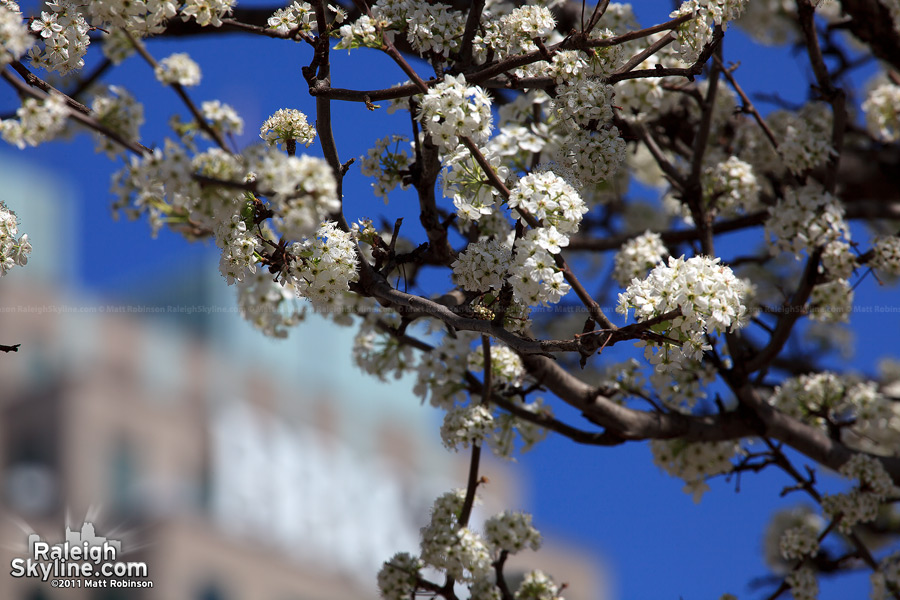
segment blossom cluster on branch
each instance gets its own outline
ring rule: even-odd
[[[770,598],[789,592],[796,598],[816,598],[820,573],[869,568],[874,598],[900,598],[899,560],[869,542],[879,533],[897,543],[896,508],[900,478],[900,376],[889,362],[879,375],[825,370],[853,313],[857,287],[895,285],[900,275],[900,185],[896,176],[900,134],[900,11],[893,0],[877,9],[893,20],[883,29],[858,1],[687,0],[653,26],[642,28],[629,4],[489,0],[465,5],[405,0],[328,4],[321,0],[265,8],[237,7],[233,0],[50,0],[29,16],[13,0],[0,0],[0,70],[22,100],[0,120],[2,139],[22,149],[88,129],[102,152],[121,163],[112,178],[114,209],[195,240],[214,240],[224,281],[235,288],[241,316],[267,336],[285,338],[312,311],[357,330],[352,357],[359,368],[382,380],[412,376],[414,394],[446,413],[439,433],[447,449],[472,453],[468,487],[437,499],[417,556],[401,552],[386,562],[377,579],[384,598],[406,598],[423,593],[455,600],[457,582],[475,599],[557,599],[563,588],[541,571],[531,571],[513,591],[502,572],[507,555],[540,545],[528,514],[503,512],[485,522],[483,535],[470,521],[482,449],[510,460],[551,434],[599,447],[649,440],[654,462],[700,501],[712,478],[774,468],[816,505],[778,514],[766,536],[766,558],[779,580]],[[218,99],[194,100],[205,88],[202,66],[184,51],[156,59],[155,38],[189,34],[215,41],[236,31],[302,47],[301,75],[315,99],[315,116],[286,105],[260,123],[257,143],[239,143],[246,122],[233,106]],[[778,108],[764,115],[743,88],[739,58],[724,42],[735,25],[765,45],[793,43],[809,63],[806,96],[796,104],[773,95]],[[160,88],[187,111],[170,119],[171,135],[143,140],[144,106],[124,85],[87,85],[131,54],[148,64]],[[394,64],[397,85],[383,89],[332,88],[331,50],[378,52]],[[365,156],[342,163],[332,123],[343,101],[365,105],[374,125],[355,129],[361,137],[374,131],[383,112],[407,111],[403,129],[374,132]],[[25,263],[32,245],[0,198],[0,276]],[[865,94],[855,94],[848,76],[872,55],[882,61]],[[820,492],[817,469],[837,472],[850,482],[844,492]],[[346,191],[357,173],[369,178],[378,205]],[[419,207],[419,225],[404,224],[396,209],[410,203]],[[618,327],[606,312],[612,303],[626,321]],[[109,60],[96,68],[96,45]],[[634,353],[622,362],[611,352]]]

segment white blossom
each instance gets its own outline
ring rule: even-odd
[[[890,143],[900,140],[900,86],[890,82],[884,82],[871,90],[862,106],[866,121],[867,128],[872,135],[883,142]],[[900,16],[900,3],[898,3],[898,16]]]
[[[642,278],[646,276],[649,270],[655,266],[667,256],[668,251],[659,234],[647,230],[641,235],[631,239],[624,243],[616,254],[614,260],[613,278],[620,286],[625,287],[635,278]]]
[[[459,144],[459,136],[469,136],[477,143],[485,142],[490,134],[492,120],[490,99],[480,87],[467,85],[464,74],[456,77],[447,74],[442,82],[432,87],[422,98],[418,117],[430,134],[433,142],[446,152],[454,151]]]
[[[308,124],[306,115],[297,109],[279,109],[264,122],[260,129],[260,136],[267,144],[274,146],[293,141],[302,143],[308,147],[314,141],[316,134],[315,128]]]
[[[199,85],[201,78],[201,73],[199,65],[194,61],[190,57],[187,53],[175,53],[161,60],[158,64],[154,71],[157,79],[162,83],[167,84],[178,84],[184,86],[194,86]]]
[[[18,221],[15,213],[0,200],[0,277],[4,276],[15,266],[25,266],[32,249],[27,234],[18,235]]]

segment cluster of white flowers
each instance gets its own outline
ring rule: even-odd
[[[230,105],[223,103],[218,100],[204,101],[201,104],[201,113],[213,130],[221,134],[228,134],[241,135],[243,132],[244,121]]]
[[[511,208],[520,208],[526,210],[546,227],[551,226],[561,234],[567,234],[576,232],[584,215],[588,209],[578,192],[563,178],[551,170],[530,173],[518,181],[510,193],[507,205]]]
[[[26,99],[16,112],[17,119],[11,119],[0,121],[0,134],[5,141],[22,149],[28,146],[35,146],[53,139],[63,130],[69,113],[65,101],[60,94],[51,94],[42,101],[32,98]]]
[[[488,239],[470,243],[452,264],[454,282],[465,290],[485,292],[491,289],[499,291],[506,279],[511,257],[511,249],[505,244],[495,239]]]
[[[852,382],[828,371],[800,376],[787,380],[775,388],[774,392],[769,399],[769,403],[791,416],[826,430],[829,423],[846,425],[851,430],[863,430],[891,417],[890,402],[878,392],[874,382]]]
[[[476,336],[469,332],[457,332],[456,336],[445,335],[440,345],[433,350],[422,355],[417,371],[417,380],[413,390],[423,401],[428,399],[433,406],[451,409],[456,401],[463,401],[465,397],[465,375],[467,367],[467,358],[470,351],[469,346]]]
[[[895,496],[900,492],[880,462],[876,458],[863,454],[856,454],[839,469],[839,473],[849,479],[859,480],[859,484],[846,493],[823,496],[822,507],[824,514],[833,520],[839,518],[838,529],[844,533],[850,533],[856,524],[870,522],[877,518],[879,505],[887,498]]]
[[[783,558],[787,560],[801,560],[806,557],[813,557],[818,551],[819,547],[818,536],[818,532],[810,528],[801,526],[787,529],[784,533],[780,541],[780,552]]]
[[[809,566],[803,566],[788,574],[785,580],[790,587],[794,600],[817,600],[819,590],[815,572],[813,568]]]
[[[554,29],[556,22],[552,14],[548,8],[543,6],[520,6],[497,20],[487,22],[483,43],[494,51],[501,58],[514,54],[533,51],[537,49],[533,40],[537,38],[546,38]]]
[[[466,18],[464,12],[452,10],[450,6],[439,2],[434,3],[419,1],[412,2],[406,19],[407,40],[414,49],[423,55],[430,52],[447,57],[451,51],[457,51],[465,26]]]
[[[517,386],[521,384],[526,374],[524,366],[521,359],[517,353],[506,346],[498,345],[491,345],[490,350],[492,381],[494,385],[503,386]],[[467,357],[467,367],[474,372],[484,371],[484,359],[483,346],[479,345]]]
[[[785,190],[784,197],[769,209],[769,215],[765,227],[767,239],[770,239],[772,252],[787,251],[794,253],[798,258],[802,251],[810,252],[816,248],[842,238],[850,240],[849,228],[844,220],[844,209],[840,202],[816,183],[809,183],[801,188],[789,188]]]
[[[308,34],[312,33],[316,26],[316,18],[315,11],[309,3],[301,1],[294,1],[290,6],[276,10],[267,22],[268,28],[274,30],[283,35],[295,30]]]
[[[886,80],[885,82],[872,88],[862,106],[865,115],[867,130],[876,138],[888,144],[900,140],[900,86]]]
[[[404,172],[410,167],[410,156],[405,150],[398,151],[399,143],[408,141],[405,136],[395,135],[389,135],[376,141],[375,146],[367,151],[366,156],[360,157],[360,170],[362,175],[375,177],[376,181],[372,185],[374,195],[388,201],[388,194],[400,183],[401,189],[405,189],[409,186],[403,184]]]
[[[705,335],[728,331],[741,326],[746,310],[743,300],[745,285],[741,279],[737,278],[729,267],[720,264],[720,259],[698,256],[689,259],[669,257],[668,264],[658,264],[644,280],[633,280],[624,293],[619,294],[618,312],[625,314],[633,307],[638,323],[680,309],[681,315],[666,323],[666,336],[679,341],[680,347],[665,344],[661,347],[647,345],[646,356],[660,370],[681,369],[685,359],[701,360],[704,351],[710,349]]]
[[[165,30],[166,21],[176,16],[179,3],[174,0],[163,0],[151,2],[144,1],[126,4],[119,2],[89,2],[83,8],[89,18],[91,25],[112,31],[123,30],[140,37],[161,33]]]
[[[712,476],[730,472],[733,467],[732,460],[740,451],[739,443],[733,441],[689,443],[678,439],[674,440],[653,440],[650,444],[655,464],[669,474],[685,481],[684,492],[693,495],[694,503],[699,503],[704,493],[710,489],[705,479]]]
[[[810,320],[828,323],[841,322],[849,322],[849,316],[853,309],[854,290],[846,279],[837,279],[829,282],[817,285],[812,289],[808,311]]]
[[[504,511],[485,521],[485,530],[486,538],[497,551],[505,551],[512,555],[528,547],[536,551],[541,546],[541,535],[532,525],[532,515],[524,513]]]
[[[717,374],[715,367],[711,363],[693,359],[684,359],[677,350],[669,350],[668,354],[659,357],[662,364],[673,368],[662,368],[658,366],[651,372],[649,380],[656,394],[667,407],[684,412],[690,412],[699,401],[707,397],[706,388],[716,380]],[[678,368],[674,368],[676,359]]]
[[[537,230],[529,230],[524,237],[515,241],[513,260],[509,267],[509,279],[516,301],[531,306],[553,304],[557,303],[572,289],[565,281],[564,273],[557,267],[553,258],[552,249],[559,253],[559,241],[566,240],[565,236],[559,236],[559,240],[546,240],[543,234],[547,229],[541,228]]]
[[[424,561],[405,552],[395,554],[390,560],[384,563],[377,577],[378,586],[382,597],[386,600],[406,600],[414,595],[419,572],[424,566]]]
[[[193,19],[201,26],[207,26],[220,27],[222,24],[222,19],[231,14],[235,0],[187,0],[181,10],[182,19],[186,21]]]
[[[850,245],[846,242],[842,241],[832,241],[825,246],[822,253],[820,271],[824,271],[829,280],[840,279],[848,279],[851,275],[858,265],[858,260]]]
[[[611,277],[621,286],[626,287],[635,278],[644,278],[650,269],[654,267],[668,255],[668,251],[659,234],[646,230],[642,235],[633,238],[624,243],[614,257],[614,269]]]
[[[335,45],[335,49],[346,49],[349,51],[354,48],[363,47],[381,47],[382,41],[378,28],[385,29],[390,23],[382,20],[374,20],[367,15],[362,15],[353,23],[347,24],[342,26],[339,31],[341,38],[340,42]]]
[[[201,78],[201,71],[199,65],[186,53],[175,53],[161,60],[157,65],[154,72],[157,80],[164,84],[170,85],[175,83],[185,86],[194,86],[199,85]]]
[[[549,576],[538,570],[534,570],[527,573],[515,594],[515,600],[563,600],[559,593],[560,589]]]
[[[595,183],[609,180],[617,171],[624,158],[626,145],[624,140],[619,136],[619,131],[615,126],[601,128],[595,131],[583,129],[570,133],[560,146],[556,156],[560,162],[572,171],[579,180],[585,183]]]
[[[265,335],[274,338],[286,338],[289,329],[298,324],[305,316],[305,308],[297,302],[296,295],[290,291],[281,280],[276,281],[274,275],[265,270],[258,270],[254,273],[245,275],[237,285],[239,310],[243,318]]]
[[[315,234],[314,238],[295,243],[288,249],[293,261],[289,266],[288,270],[295,288],[300,296],[308,298],[316,308],[323,309],[333,304],[341,294],[349,290],[349,283],[358,279],[357,269],[358,263],[355,244],[351,234],[341,230],[335,222],[329,221],[321,224]]]
[[[273,147],[291,141],[303,143],[307,148],[314,140],[317,132],[314,127],[307,122],[307,116],[299,110],[293,109],[279,109],[264,122],[260,129],[260,137]]]
[[[751,165],[735,156],[731,156],[726,160],[704,170],[702,183],[704,198],[717,215],[724,216],[732,216],[741,212],[745,213],[758,209],[760,205],[759,201],[760,185]]]
[[[481,167],[465,148],[460,151],[445,157],[443,173],[443,192],[445,196],[452,197],[458,215],[462,220],[477,221],[495,212],[494,206],[499,196],[499,191],[490,183]],[[503,181],[508,182],[511,176],[510,169],[502,164],[502,153],[497,151],[498,145],[494,138],[483,155],[497,176]]]
[[[8,0],[4,4],[0,4],[0,69],[11,61],[17,60],[29,50],[33,44],[33,40],[30,35],[28,29],[24,24],[18,5],[14,2]]]
[[[779,142],[778,151],[785,165],[792,173],[799,174],[824,164],[836,152],[831,144],[832,114],[829,106],[823,102],[813,102],[806,105],[797,112],[778,111],[768,118]]]
[[[465,497],[465,490],[460,489],[443,495],[435,501],[429,525],[421,530],[421,556],[425,563],[446,571],[448,575],[459,581],[471,581],[476,578],[486,576],[492,568],[491,554],[485,541],[468,527],[462,527],[459,520]]]
[[[878,568],[870,577],[872,589],[870,596],[871,600],[887,600],[892,596],[890,588],[896,589],[900,588],[900,552],[894,552],[880,561]]]
[[[870,265],[874,268],[892,275],[900,275],[900,237],[896,236],[884,236],[876,239],[873,246],[873,256]]]
[[[255,273],[258,259],[257,252],[262,250],[261,245],[254,233],[249,228],[241,213],[242,204],[235,202],[233,207],[236,211],[227,219],[221,219],[217,225],[215,232],[216,243],[222,250],[219,268],[229,286],[243,280],[246,275]]]
[[[549,431],[529,421],[514,416],[508,413],[501,413],[495,420],[496,428],[493,434],[488,440],[490,448],[497,457],[513,460],[513,453],[515,449],[515,441],[517,437],[522,443],[520,451],[524,453],[531,449],[534,445],[546,438]],[[543,405],[541,397],[530,403],[522,403],[520,396],[514,396],[512,400],[524,410],[536,414],[541,413],[552,415],[550,408]]]
[[[704,46],[712,39],[713,25],[721,25],[723,29],[727,28],[727,23],[739,17],[748,0],[685,0],[679,8],[670,14],[671,19],[690,14],[694,17],[677,28],[676,32],[675,50],[680,53],[681,60],[687,63],[692,63],[697,60]]]
[[[261,193],[270,195],[270,205],[275,214],[273,221],[280,232],[289,239],[298,240],[311,236],[321,222],[340,209],[341,204],[337,196],[337,186],[330,167],[323,159],[307,156],[290,156],[266,146],[255,146],[245,152],[248,168],[256,174],[256,180]]]
[[[80,69],[84,64],[83,58],[90,42],[88,35],[90,26],[81,12],[79,4],[71,0],[60,0],[45,4],[51,10],[42,12],[40,18],[34,18],[30,28],[41,36],[39,43],[31,47],[29,54],[32,64],[64,75],[73,70]]]
[[[490,410],[481,404],[469,404],[471,405],[454,407],[446,413],[441,429],[441,436],[444,446],[449,449],[458,450],[460,446],[467,448],[471,445],[478,445],[494,430],[494,420]]]
[[[612,106],[614,92],[612,86],[592,78],[586,78],[567,81],[557,87],[557,95],[553,102],[553,107],[559,120],[572,132],[589,127],[592,122],[602,124],[611,120],[613,115]]]
[[[354,361],[364,372],[377,377],[383,381],[387,381],[387,374],[392,373],[394,378],[398,379],[405,373],[413,369],[415,365],[415,357],[410,346],[401,343],[396,337],[385,331],[378,329],[377,324],[379,318],[384,323],[393,326],[399,326],[399,315],[390,311],[389,313],[370,313],[364,318],[354,339],[353,352]]]
[[[13,266],[25,266],[32,249],[26,233],[18,237],[18,223],[16,214],[0,200],[0,276],[6,275]]]
[[[143,106],[134,99],[123,87],[113,85],[95,96],[91,105],[94,117],[99,123],[118,134],[125,140],[139,140],[139,130],[144,121]],[[97,152],[103,151],[111,158],[124,151],[124,148],[103,134],[94,133]]]
[[[802,505],[791,508],[779,510],[773,517],[766,529],[763,542],[763,549],[764,559],[771,569],[777,573],[785,573],[792,569],[795,565],[794,559],[786,558],[782,550],[783,540],[789,531],[798,532],[795,535],[804,539],[817,539],[825,524],[821,516],[808,506]]]
[[[455,77],[450,75],[445,76],[444,80],[433,87],[422,97],[418,118],[430,134],[433,142],[445,152],[453,152],[459,144],[459,137],[466,136],[471,137],[475,143],[482,143],[490,136],[492,119],[490,99],[480,87],[467,85],[464,74]]]

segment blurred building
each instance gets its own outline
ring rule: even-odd
[[[56,589],[36,578],[0,577],[0,598],[13,599],[307,600],[376,598],[375,575],[382,562],[398,551],[415,552],[434,497],[465,482],[466,460],[447,453],[437,442],[438,414],[420,406],[407,384],[385,385],[361,374],[350,362],[351,333],[314,318],[294,332],[290,341],[269,342],[242,321],[219,278],[190,276],[148,285],[130,299],[100,300],[74,291],[65,280],[65,257],[72,261],[60,209],[29,186],[29,208],[18,213],[36,248],[32,263],[0,280],[0,344],[22,343],[19,352],[0,356],[0,558],[5,564],[28,555],[28,535],[35,533],[52,544],[63,540],[66,526],[77,530],[87,520],[99,535],[121,541],[124,552],[117,560],[146,563],[152,589]],[[551,548],[530,561],[570,584],[572,600],[601,597],[595,563],[572,550]],[[505,466],[489,463],[484,468],[490,480],[482,518],[505,508],[521,509],[520,493]],[[529,558],[508,570],[523,572]]]

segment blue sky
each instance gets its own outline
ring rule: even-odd
[[[699,505],[681,491],[682,482],[664,475],[653,465],[647,445],[637,444],[610,449],[580,447],[553,436],[517,463],[531,484],[530,500],[538,529],[579,542],[606,561],[614,578],[615,598],[633,600],[717,598],[727,591],[744,598],[765,597],[763,591],[748,592],[747,581],[768,574],[761,557],[762,532],[770,514],[779,507],[793,505],[799,498],[778,499],[779,491],[791,482],[777,472],[744,476],[738,493],[733,482],[717,481]],[[73,139],[15,154],[53,170],[72,183],[72,217],[79,254],[74,265],[73,284],[113,297],[131,296],[135,290],[170,273],[193,269],[216,270],[217,260],[214,245],[190,244],[164,231],[153,241],[146,222],[113,221],[110,212],[109,176],[115,168],[103,155],[95,155],[90,137],[81,133]],[[235,107],[245,120],[245,133],[238,141],[241,147],[257,141],[258,127],[267,116],[284,107],[298,108],[312,117],[315,112],[299,70],[311,58],[308,46],[282,41],[232,35],[221,45],[198,39],[150,41],[148,48],[158,59],[180,50],[188,52],[203,67],[203,83],[190,92],[196,101],[218,99]],[[788,101],[805,101],[811,79],[806,61],[787,50],[753,47],[736,27],[725,38],[725,59],[742,62],[736,75],[748,91],[776,91]],[[368,112],[362,104],[335,104],[334,130],[342,160],[362,155],[381,136],[394,132],[408,133],[408,115]],[[142,128],[145,144],[159,144],[168,132],[164,126],[177,102],[173,92],[156,84],[149,67],[134,56],[122,67],[111,72],[106,82],[122,84],[144,102],[147,124]],[[384,87],[406,79],[390,60],[373,51],[334,51],[333,86],[363,88]],[[388,207],[370,193],[369,182],[353,166],[344,185],[349,220],[382,214],[405,216],[403,232],[419,243],[425,238],[408,196],[397,195]],[[868,577],[852,576],[837,584],[823,583],[822,600],[866,596]],[[887,321],[882,314],[854,314],[851,321],[859,342],[869,335],[877,340]],[[870,277],[857,291],[857,304],[898,304],[896,291],[880,289]],[[636,2],[640,22],[646,26],[667,19],[669,2]],[[850,365],[870,373],[885,343],[862,344]],[[15,98],[8,87],[0,87],[0,107],[12,107]],[[581,426],[580,416],[560,406],[556,414]],[[0,147],[0,160],[16,151]],[[886,325],[897,332],[897,315]],[[5,198],[11,207],[26,199]],[[320,153],[317,143],[307,152]]]

